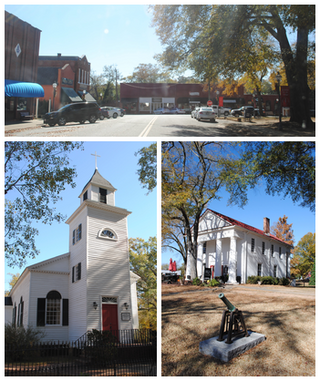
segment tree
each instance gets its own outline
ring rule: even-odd
[[[296,246],[293,251],[293,258],[291,264],[292,272],[291,270],[292,275],[304,277],[313,269],[315,261],[315,234],[310,232],[303,236]]]
[[[233,159],[226,155],[231,154],[232,144],[220,142],[165,142],[162,146],[162,232],[163,246],[170,250],[174,250],[182,255],[184,264],[188,264],[192,280],[197,277],[197,254],[199,222],[202,213],[210,201],[220,199],[218,194],[222,187],[228,185],[228,177],[224,175],[225,166],[236,173],[241,172],[241,165],[237,168],[232,165]],[[248,186],[246,177],[239,176],[232,189],[240,205],[245,205],[246,197],[243,191]]]
[[[123,79],[121,74],[116,65],[108,65],[110,66],[105,65],[103,69],[103,76],[107,81],[107,88],[110,89],[110,83],[111,83],[115,86],[116,94],[116,101],[118,102],[119,99],[118,82]]]
[[[157,183],[157,143],[152,143],[149,147],[145,147],[139,150],[135,155],[140,157],[138,163],[139,167],[138,171],[139,179],[143,187],[147,189],[149,194],[156,187]]]
[[[138,275],[140,279],[137,284],[139,317],[140,327],[145,328],[150,328],[156,331],[157,325],[157,242],[156,237],[150,237],[147,242],[140,238],[129,238],[130,267],[131,271]]]
[[[315,211],[315,142],[248,142],[244,144],[244,152],[240,160],[248,163],[248,169],[251,173],[251,176],[255,179],[251,184],[256,185],[258,180],[264,180],[266,184],[266,190],[267,194],[274,195],[276,194],[290,197],[294,203],[299,202],[301,207],[308,207],[311,211]],[[234,176],[230,171],[227,175]]]
[[[314,262],[311,273],[311,277],[309,283],[309,285],[315,285],[316,283],[316,261],[314,261]]]
[[[20,276],[20,274],[19,273],[13,274],[9,273],[11,274],[7,274],[12,276],[11,281],[10,280],[9,284],[11,287],[9,291],[5,291],[5,296],[8,296],[12,288],[13,288]]]
[[[5,142],[5,257],[9,266],[17,265],[21,267],[25,264],[28,257],[35,258],[39,252],[36,247],[35,240],[38,230],[32,226],[32,222],[41,222],[49,225],[54,221],[60,222],[65,218],[61,213],[57,213],[50,203],[54,204],[61,199],[60,193],[64,190],[66,185],[75,186],[74,178],[77,174],[74,168],[68,167],[69,163],[68,155],[72,150],[81,148],[83,143],[63,142]]]
[[[252,142],[243,143],[211,142],[162,142],[162,243],[163,247],[181,254],[184,264],[188,264],[192,279],[198,275],[196,270],[198,230],[201,214],[210,202],[220,199],[219,192],[225,189],[229,194],[229,203],[243,207],[247,201],[247,191],[263,181],[268,194],[278,194],[291,197],[295,203],[302,200],[301,205],[314,210],[315,188],[314,177],[314,144],[309,142],[264,142],[260,143]]]
[[[173,82],[170,76],[169,72],[165,72],[160,69],[157,65],[149,64],[139,64],[134,70],[132,75],[124,78],[127,82],[132,83],[164,83]]]
[[[279,219],[276,224],[274,224],[271,228],[271,233],[277,237],[277,238],[282,240],[293,246],[294,242],[294,236],[292,228],[292,224],[287,224],[288,217],[284,215],[283,217],[279,217]]]
[[[236,78],[248,72],[247,60],[250,60],[256,45],[262,51],[266,49],[280,55],[286,71],[286,76],[290,90],[290,102],[291,121],[302,125],[312,125],[309,110],[308,68],[308,60],[310,56],[309,35],[315,31],[315,5],[227,5],[154,5],[150,6],[153,16],[153,25],[165,49],[159,60],[165,65],[173,69],[184,67],[195,71],[196,75],[201,75],[203,79],[216,79],[220,76],[228,78]],[[293,31],[297,31],[297,39],[293,49],[290,43],[289,36]]]

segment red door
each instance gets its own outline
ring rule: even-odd
[[[118,329],[118,319],[117,304],[102,304],[102,314],[103,330],[117,331]]]

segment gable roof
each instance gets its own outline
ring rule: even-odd
[[[104,178],[103,177],[99,172],[97,168],[96,168],[94,173],[90,180],[88,182],[84,187],[81,193],[83,193],[83,192],[87,186],[91,183],[100,187],[110,189],[114,191],[117,190],[111,184],[111,183]]]
[[[233,226],[238,226],[245,229],[264,236],[270,238],[271,238],[281,243],[286,245],[291,246],[289,243],[276,237],[275,235],[266,233],[262,230],[251,226],[245,223],[239,221],[215,211],[211,210],[212,209],[207,209],[201,217],[201,219],[203,215],[209,211],[213,213],[224,220],[229,223]]]

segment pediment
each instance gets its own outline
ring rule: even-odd
[[[203,231],[214,230],[215,230],[227,227],[232,226],[232,224],[221,217],[217,215],[212,211],[208,209],[205,212],[202,216],[199,225],[199,232]]]

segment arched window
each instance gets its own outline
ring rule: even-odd
[[[111,240],[117,240],[118,238],[116,232],[109,228],[105,228],[100,230],[98,236],[101,238],[103,238]]]
[[[62,299],[61,295],[57,290],[53,290],[47,293],[46,298],[38,298],[37,309],[37,326],[53,325],[57,325],[68,326],[68,299]]]

